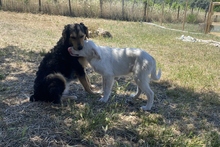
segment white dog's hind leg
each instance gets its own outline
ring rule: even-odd
[[[148,101],[146,106],[142,106],[141,109],[146,111],[147,110],[151,110],[152,104],[153,106],[154,97],[154,93],[149,86],[149,81],[150,81],[149,77],[145,75],[147,73],[141,73],[137,75],[135,79],[135,81],[138,86],[141,90],[143,92],[147,95]]]
[[[103,102],[107,102],[111,93],[112,88],[114,81],[114,77],[104,77],[103,75],[103,85],[104,97],[102,97],[99,101]]]
[[[147,83],[144,84],[147,85],[143,87],[142,91],[147,95],[148,101],[146,106],[142,106],[141,109],[146,111],[147,110],[151,110],[152,106],[153,106],[154,98],[154,93],[149,86],[149,84]]]

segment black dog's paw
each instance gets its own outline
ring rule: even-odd
[[[34,102],[35,101],[34,96],[35,95],[32,95],[29,100],[29,101]]]
[[[61,104],[61,99],[56,99],[51,103],[56,104]]]

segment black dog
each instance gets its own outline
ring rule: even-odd
[[[47,53],[41,62],[36,74],[36,78],[34,82],[34,94],[30,97],[30,101],[43,101],[57,103],[61,103],[61,98],[64,91],[66,87],[67,83],[76,78],[78,78],[81,83],[86,91],[90,93],[94,93],[90,90],[91,86],[89,82],[86,74],[84,68],[87,65],[83,65],[85,59],[81,57],[73,57],[69,55],[68,51],[68,47],[73,46],[77,50],[82,50],[84,41],[88,36],[88,28],[82,23],[78,24],[76,23],[74,24],[69,24],[65,26],[60,39],[51,51]]]

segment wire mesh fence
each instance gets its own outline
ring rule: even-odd
[[[149,22],[159,22],[161,26],[163,22],[164,23],[185,23],[186,22],[191,24],[204,23],[207,15],[207,11],[203,9],[199,8],[190,9],[189,3],[188,5],[182,3],[178,3],[172,4],[172,6],[168,4],[163,1],[156,3],[156,0],[142,0],[144,1],[138,0],[37,0],[0,0],[0,9],[7,11],[23,12],[34,13],[42,13],[56,15],[60,15],[76,17],[81,17],[100,18],[118,20],[134,21]],[[178,29],[185,29],[182,27]]]

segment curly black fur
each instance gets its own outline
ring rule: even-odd
[[[85,31],[83,27],[86,27],[81,23],[79,24],[70,24],[66,25],[63,31],[62,36],[60,39],[51,51],[47,53],[41,62],[37,72],[36,74],[36,78],[34,82],[34,94],[30,97],[30,101],[43,101],[56,103],[60,103],[62,94],[65,89],[66,83],[66,81],[69,81],[78,77],[84,77],[86,76],[85,71],[83,67],[79,62],[77,57],[73,57],[69,55],[67,48],[73,45],[72,44],[69,40],[70,35],[71,31],[75,31],[76,27],[80,27],[83,31]]]

